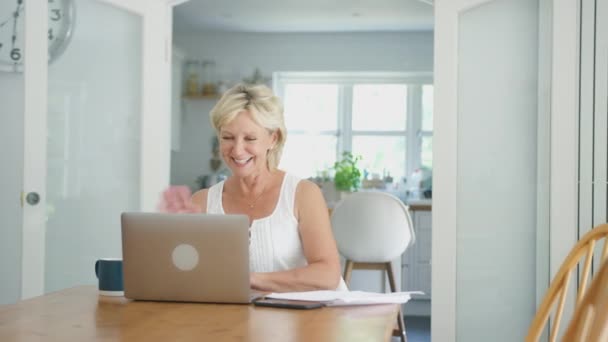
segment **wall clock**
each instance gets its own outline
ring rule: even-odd
[[[25,0],[2,0],[0,3],[0,70],[5,71],[18,72],[22,71],[25,52],[24,49],[24,29],[25,19],[24,12]],[[72,35],[75,21],[75,9],[74,0],[48,0],[48,28],[47,32],[48,46],[48,57],[49,63],[53,62],[66,48]]]

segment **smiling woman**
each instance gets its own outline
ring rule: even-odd
[[[336,246],[331,229],[326,205],[320,190],[315,184],[278,169],[282,148],[286,138],[282,104],[269,88],[263,85],[252,85],[238,84],[225,93],[210,113],[211,121],[219,137],[220,153],[224,162],[233,174],[227,179],[209,188],[196,192],[191,199],[177,198],[170,190],[165,193],[163,208],[168,211],[181,213],[188,212],[215,214],[247,214],[250,221],[250,284],[253,289],[273,292],[324,289],[347,289],[340,275],[340,264]]]
[[[260,85],[256,86],[236,85],[224,95],[211,112],[212,123],[220,138],[220,150],[221,154],[235,152],[235,147],[241,147],[237,144],[240,137],[247,143],[245,147],[252,149],[259,148],[265,148],[267,167],[272,170],[277,167],[285,141],[286,130],[283,118],[283,107],[279,100],[269,88]],[[227,163],[234,161],[242,167],[253,158],[245,159],[225,158]],[[251,128],[244,131],[244,137],[234,136],[242,128]],[[236,150],[237,156],[241,154],[242,150]]]

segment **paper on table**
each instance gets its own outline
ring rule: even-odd
[[[423,293],[419,291],[384,293],[379,293],[359,291],[329,291],[323,290],[321,291],[291,292],[287,293],[271,293],[265,297],[269,298],[291,300],[308,301],[323,302],[330,306],[362,305],[381,304],[387,304],[391,303],[402,304],[408,302],[411,294],[418,294],[422,295]]]

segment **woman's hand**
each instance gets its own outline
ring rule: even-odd
[[[266,285],[265,287],[265,283],[264,277],[270,273],[267,273],[251,272],[250,275],[250,287],[252,290],[264,292],[273,292],[273,290]]]
[[[258,278],[258,274],[254,272],[251,272],[250,275],[250,288],[253,290],[261,290]]]
[[[162,193],[161,201],[158,206],[158,210],[162,212],[173,213],[201,213],[202,211],[200,207],[193,203],[190,190],[187,186],[171,186]]]

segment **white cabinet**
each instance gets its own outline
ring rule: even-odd
[[[417,296],[405,306],[405,313],[416,315],[428,315],[430,311],[431,287],[431,247],[432,225],[432,212],[429,206],[412,206],[410,210],[416,237],[416,241],[402,256],[402,270],[401,274],[402,280],[402,291],[420,291],[424,292],[424,296]]]

